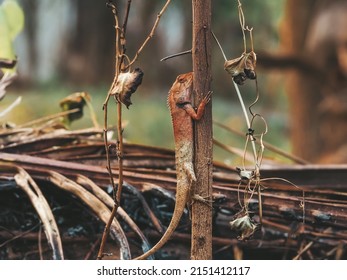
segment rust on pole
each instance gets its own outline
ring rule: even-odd
[[[198,200],[193,201],[192,208],[192,234],[191,259],[207,260],[212,259],[212,208],[209,201],[212,199],[212,164],[213,160],[212,121],[212,100],[206,107],[203,118],[195,123],[194,134],[194,166],[197,177],[197,181],[193,185],[193,189],[192,193],[206,199],[205,203]],[[192,0],[193,20],[193,33],[192,52],[194,79],[193,77],[194,99],[195,104],[200,104],[202,99],[211,89],[211,79],[212,81],[211,69],[211,0]]]

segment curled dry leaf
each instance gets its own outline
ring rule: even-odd
[[[75,109],[80,109],[76,112],[70,113],[67,116],[67,122],[69,123],[75,120],[80,119],[83,115],[83,108],[86,104],[86,100],[90,102],[91,98],[89,94],[85,92],[77,92],[68,96],[60,101],[60,107],[61,107],[63,111],[67,111]]]
[[[254,172],[253,170],[249,170],[241,169],[237,167],[236,166],[236,171],[237,171],[239,175],[241,180],[245,180],[248,181],[252,179],[253,177],[254,179]]]
[[[256,54],[252,51],[248,53],[244,53],[239,57],[238,58],[226,61],[224,65],[224,69],[230,74],[232,75],[234,82],[240,85],[244,84],[244,82],[247,78],[251,79],[255,79],[256,77],[255,66],[256,68]]]
[[[0,59],[0,68],[10,69],[12,69],[16,66],[17,62],[17,60],[15,59]],[[0,70],[1,72],[1,69]]]
[[[256,59],[256,54],[252,51],[245,55],[244,64],[244,71],[246,75],[249,79],[255,79],[256,77],[256,72],[255,72],[257,57]]]
[[[241,234],[238,237],[239,240],[246,240],[253,236],[253,235],[258,229],[260,224],[256,224],[251,218],[248,213],[244,209],[237,213],[234,217],[234,218],[230,223],[231,229]]]
[[[123,73],[119,74],[117,81],[111,92],[112,95],[114,95],[117,101],[123,103],[128,109],[131,104],[132,104],[131,100],[131,96],[137,89],[140,84],[141,84],[144,73],[143,72],[140,68],[136,68],[135,70],[131,72]]]
[[[243,62],[244,54],[241,55],[241,56],[235,59],[230,60],[226,61],[224,65],[224,69],[230,74],[232,75],[234,82],[238,84],[238,85],[242,85],[246,79],[246,76],[244,72]]]

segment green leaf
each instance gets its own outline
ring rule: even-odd
[[[13,60],[16,58],[15,53],[13,46],[13,42],[15,38],[23,28],[24,24],[24,14],[21,8],[16,1],[12,0],[5,0],[0,6],[0,59],[9,60]],[[15,68],[13,69],[1,69],[4,72],[15,72]]]
[[[4,13],[2,9],[1,10],[2,6],[0,6],[0,43],[1,41],[0,48],[0,58],[5,59],[13,59],[16,57],[15,56],[12,43],[7,26],[6,17],[5,19]]]
[[[24,24],[24,15],[23,11],[16,1],[14,0],[5,0],[0,7],[0,8],[3,12],[3,14],[7,23],[7,26],[10,38],[13,41],[18,34],[20,33],[23,28]]]

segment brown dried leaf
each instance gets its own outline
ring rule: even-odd
[[[224,69],[230,74],[233,76],[231,77],[235,77],[244,72],[242,62],[244,55],[243,53],[240,57],[230,60],[226,61],[224,65]]]
[[[138,86],[142,83],[142,79],[144,74],[140,68],[137,68],[132,72],[123,73],[119,74],[117,81],[111,92],[112,95],[114,95],[117,101],[122,103],[122,104],[126,105],[127,109],[132,104],[131,99],[131,95],[137,90]]]
[[[16,66],[17,62],[17,60],[15,59],[11,60],[13,59],[0,59],[0,68],[11,69],[12,69]]]
[[[79,109],[79,111],[71,113],[66,116],[68,123],[81,118],[82,116],[83,118],[83,108],[86,104],[86,101],[90,101],[91,99],[90,95],[88,93],[84,92],[77,92],[72,94],[61,100],[59,104],[63,111],[67,111],[75,109]]]
[[[245,54],[244,63],[244,71],[246,75],[249,79],[255,79],[256,77],[256,72],[255,72],[257,57],[256,59],[256,55],[252,50],[252,52]]]
[[[244,53],[239,57],[238,58],[226,61],[224,65],[224,69],[230,74],[231,74],[235,83],[239,85],[242,85],[247,78],[251,79],[255,79],[256,77],[255,66],[256,68],[256,55],[253,51],[248,53]]]
[[[230,221],[230,225],[232,230],[236,231],[241,234],[238,237],[239,240],[244,240],[248,239],[253,236],[255,232],[259,227],[259,225],[254,222],[246,211],[243,209],[238,213],[234,216],[234,220]]]

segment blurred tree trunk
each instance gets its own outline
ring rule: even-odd
[[[87,0],[77,0],[75,4],[76,6],[76,15],[70,15],[76,17],[76,22],[71,31],[62,55],[64,59],[59,66],[62,77],[70,82],[83,84],[81,83],[96,84],[111,81],[114,74],[113,68],[114,62],[114,21],[112,13],[106,6],[99,1]]]
[[[347,163],[347,128],[346,124],[347,116],[347,35],[345,31],[347,27],[347,1],[339,0],[330,1],[308,0],[304,1],[298,0],[288,0],[285,9],[285,15],[281,30],[282,49],[285,53],[293,56],[304,62],[312,70],[308,72],[298,69],[288,74],[286,82],[286,90],[289,96],[290,108],[291,131],[293,147],[293,152],[312,162],[341,163]]]
[[[113,66],[114,48],[114,25],[113,16],[110,10],[106,8],[103,2],[90,0],[76,0],[76,25],[69,37],[65,51],[62,55],[64,58],[60,65],[60,72],[67,81],[74,83],[84,83],[95,84],[112,81],[114,72]],[[171,62],[161,63],[158,62],[163,56],[171,54],[166,52],[163,40],[165,33],[170,33],[169,29],[163,27],[164,23],[168,18],[169,11],[163,15],[161,23],[155,33],[153,38],[138,59],[134,66],[141,65],[141,69],[145,72],[145,83],[158,88],[165,87],[177,76],[177,59],[171,63],[175,66],[171,68],[167,67]],[[156,0],[152,0],[150,5],[145,1],[134,2],[131,8],[127,31],[127,56],[132,57],[146,38],[151,30],[158,14],[163,5],[163,1]],[[118,1],[117,4],[121,25],[123,18],[124,8],[127,1]],[[164,71],[167,75],[158,75]],[[177,49],[178,53],[182,49]],[[152,67],[155,63],[156,67]]]

